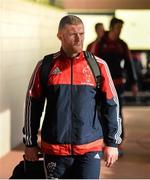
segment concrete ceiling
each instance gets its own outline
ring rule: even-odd
[[[72,11],[89,12],[108,11],[113,11],[116,9],[150,9],[150,0],[52,0],[55,5],[56,5],[67,10],[68,11]]]

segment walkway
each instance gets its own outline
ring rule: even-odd
[[[101,178],[106,179],[150,179],[150,107],[124,107],[124,112],[126,132],[126,139],[124,143],[124,145],[125,155],[119,159],[113,167],[109,168],[105,167],[104,162],[103,160],[102,163],[102,169]],[[23,146],[21,145],[15,149],[2,158],[0,160],[0,178],[2,179],[7,178],[11,175],[12,171],[15,166],[22,158],[23,150]]]

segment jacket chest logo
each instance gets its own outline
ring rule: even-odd
[[[87,83],[92,83],[92,76],[90,70],[91,69],[87,66],[83,68],[82,72],[84,76]]]
[[[51,75],[56,75],[62,73],[59,67],[56,67],[51,73]]]

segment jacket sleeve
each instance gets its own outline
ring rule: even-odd
[[[111,77],[109,69],[106,63],[106,62],[101,59],[97,58],[100,67],[101,73],[101,86],[100,84],[101,97],[100,102],[101,100],[101,122],[103,130],[104,137],[104,141],[107,146],[115,147],[119,144],[120,144],[122,140],[120,136],[122,131],[121,122],[121,120],[119,116],[119,103],[117,94]]]
[[[42,61],[39,61],[31,77],[28,88],[26,96],[25,107],[24,115],[24,119],[23,136],[24,134],[23,140],[24,144],[29,147],[36,146],[37,146],[37,138],[38,130],[40,126],[40,121],[44,107],[45,99],[45,97],[42,89],[40,77],[40,72]]]
[[[125,67],[126,73],[127,71],[128,80],[131,86],[131,84],[136,84],[137,82],[137,75],[134,64],[132,60],[131,53],[129,49],[128,48],[127,44],[124,42],[123,43],[124,49],[124,53]]]

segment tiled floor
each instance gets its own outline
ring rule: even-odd
[[[103,162],[101,178],[114,179],[150,179],[150,107],[125,107],[124,110],[125,127],[126,133],[126,139],[124,143],[124,149],[125,153],[124,156],[119,159],[113,167],[109,169],[105,167]]]
[[[104,161],[102,161],[101,178],[106,179],[150,179],[150,107],[124,107],[125,128],[126,132],[126,139],[124,143],[124,149],[125,153],[123,157],[119,158],[119,159],[113,167],[109,168],[105,167]],[[0,159],[0,178],[2,179],[7,178],[11,175],[12,171],[15,166],[22,158],[23,150],[23,146],[21,145],[14,150],[13,150],[5,156],[4,157]]]

